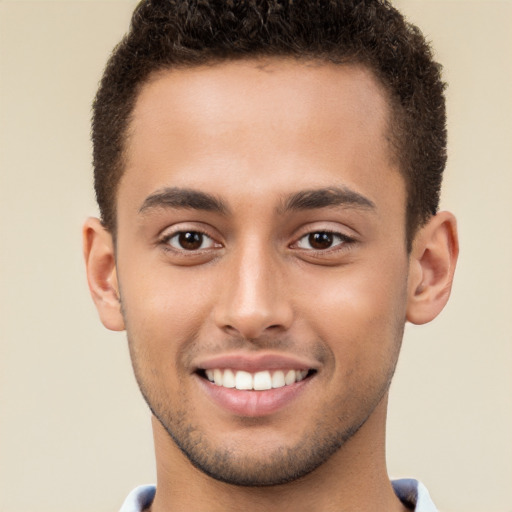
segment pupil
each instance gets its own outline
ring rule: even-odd
[[[196,250],[200,248],[202,244],[203,238],[203,234],[196,232],[184,232],[179,235],[179,242],[181,246],[185,249],[190,250]]]
[[[316,233],[309,234],[309,242],[311,246],[316,249],[325,249],[331,247],[333,241],[333,237],[332,233],[324,232],[320,232]]]

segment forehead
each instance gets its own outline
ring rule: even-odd
[[[131,188],[147,195],[164,186],[232,189],[233,179],[244,183],[253,193],[279,189],[290,194],[294,187],[307,188],[333,185],[333,180],[356,189],[367,187],[366,195],[373,194],[386,179],[391,168],[395,174],[387,140],[389,108],[382,86],[366,67],[354,65],[338,65],[313,61],[300,61],[288,59],[269,59],[265,60],[230,61],[206,66],[163,71],[153,75],[141,90],[134,109],[127,142],[125,173],[121,181],[120,191],[127,182]]]
[[[271,58],[273,59],[229,61],[204,66],[162,71],[152,75],[139,94],[133,114],[131,127],[141,138],[151,125],[173,122],[176,132],[181,131],[193,124],[195,129],[201,128],[205,137],[211,128],[213,136],[234,123],[256,129],[258,121],[273,122],[274,128],[281,121],[303,127],[306,119],[308,129],[313,130],[321,125],[336,124],[342,129],[350,123],[353,129],[365,131],[372,126],[378,130],[384,128],[388,115],[388,107],[383,88],[370,70],[361,65],[337,65],[314,60],[308,61]]]

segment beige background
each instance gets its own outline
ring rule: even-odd
[[[137,484],[154,481],[152,445],[148,413],[138,393],[131,372],[124,336],[105,331],[98,321],[86,288],[81,255],[80,226],[85,217],[96,212],[92,193],[89,134],[90,103],[109,51],[127,27],[133,1],[0,1],[0,443],[0,512],[96,512],[117,510],[125,494]],[[407,327],[403,353],[392,391],[388,437],[389,467],[392,476],[415,476],[425,481],[441,510],[456,512],[512,512],[512,26],[512,2],[411,0],[398,3],[432,40],[450,86],[448,93],[450,144],[443,205],[458,214],[462,252],[451,303],[437,321],[427,327]]]

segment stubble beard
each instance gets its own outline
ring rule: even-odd
[[[182,395],[178,401],[183,406],[171,411],[168,406],[173,402],[161,393],[155,392],[156,387],[145,380],[141,362],[144,358],[138,351],[131,338],[127,315],[122,301],[120,301],[126,329],[131,360],[137,382],[142,395],[152,413],[162,426],[174,443],[190,462],[194,466],[205,474],[219,481],[236,486],[255,487],[277,486],[295,481],[306,476],[329,460],[332,456],[346,445],[367,421],[380,403],[386,399],[396,367],[404,333],[405,321],[400,315],[395,316],[394,342],[388,355],[390,364],[378,378],[368,383],[365,390],[360,389],[350,398],[336,397],[327,408],[334,407],[341,411],[333,425],[327,425],[322,415],[308,427],[307,431],[295,445],[286,447],[277,447],[273,452],[258,457],[248,456],[236,449],[216,446],[209,440],[208,433],[188,421],[190,417],[190,407],[182,390],[177,393]],[[360,406],[355,414],[347,402],[353,402],[356,395],[355,402]],[[146,370],[150,365],[145,361]]]
[[[364,405],[356,416],[342,413],[334,425],[329,425],[321,418],[309,426],[307,432],[295,445],[278,447],[262,456],[248,455],[240,449],[215,445],[211,440],[207,432],[189,421],[192,408],[184,396],[179,397],[178,403],[184,404],[180,408],[169,410],[170,400],[155,393],[155,388],[145,381],[138,359],[134,354],[133,345],[129,342],[135,376],[144,399],[153,414],[176,445],[193,466],[212,478],[232,485],[250,487],[277,486],[295,481],[309,474],[322,465],[345,445],[362,427],[386,395],[390,385],[396,364],[392,365],[379,387],[373,388],[371,392],[363,392],[366,398],[358,401]],[[333,401],[341,411],[351,409],[348,405],[344,408],[342,399]]]
[[[254,487],[276,486],[296,481],[312,472],[324,463],[335,453],[357,432],[364,422],[341,431],[333,432],[327,435],[317,435],[317,428],[293,446],[279,447],[272,452],[259,457],[244,454],[239,450],[215,446],[209,440],[207,434],[175,417],[184,418],[181,414],[173,415],[168,410],[159,415],[152,409],[154,415],[190,463],[202,472],[216,480],[237,486]],[[146,401],[151,408],[147,398]]]

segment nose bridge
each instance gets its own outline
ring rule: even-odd
[[[269,329],[287,329],[291,321],[292,311],[283,282],[282,268],[279,262],[279,255],[274,252],[269,243],[256,237],[252,237],[245,241],[231,256],[228,266],[228,273],[227,282],[217,307],[217,324],[222,328],[236,331],[246,339],[255,339]]]

